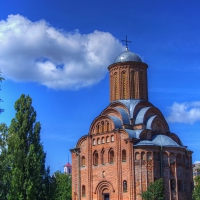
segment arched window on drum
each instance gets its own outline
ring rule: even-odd
[[[122,150],[122,162],[126,162],[126,150]]]
[[[96,150],[93,155],[93,162],[95,166],[98,165],[98,152]]]

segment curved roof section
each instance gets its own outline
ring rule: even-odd
[[[165,135],[154,135],[152,138],[152,142],[157,145],[160,146],[165,146],[176,147],[180,147],[180,145],[176,143],[173,139]]]
[[[125,100],[117,100],[112,102],[111,105],[117,103],[115,102],[119,102],[125,105],[129,111],[130,117],[131,118],[133,118],[133,114],[136,106],[141,102],[144,102],[144,100],[129,99]]]
[[[126,129],[124,130],[128,133],[129,137],[130,138],[134,138],[139,139],[139,137],[140,133],[144,130],[134,130],[130,129]]]
[[[144,107],[146,108],[142,108],[139,112],[136,118],[135,123],[136,124],[138,124],[143,123],[144,117],[144,116],[146,113],[151,107]]]
[[[151,129],[151,127],[153,120],[158,116],[156,115],[153,116],[148,119],[146,127],[147,129]]]
[[[122,108],[116,108],[117,111],[118,109],[118,111],[121,115],[123,120],[123,124],[130,124],[129,116],[127,112]]]
[[[181,146],[177,143],[171,138],[165,135],[157,134],[158,135],[154,135],[151,140],[142,140],[136,143],[134,146],[153,146],[168,147],[177,147],[186,148],[183,146]]]
[[[114,124],[116,129],[118,128],[122,128],[122,124],[120,119],[116,116],[108,115],[110,117]]]
[[[120,54],[115,58],[114,63],[123,62],[131,61],[136,62],[142,62],[141,58],[136,54],[132,52],[130,52],[127,48],[125,51]]]
[[[147,140],[144,140],[140,141],[133,146],[159,146],[155,144],[151,141]]]

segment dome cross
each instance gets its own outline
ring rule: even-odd
[[[126,50],[128,50],[128,43],[131,43],[131,41],[127,40],[127,35],[126,34],[126,39],[124,40],[120,40],[123,42],[125,42],[126,46]]]

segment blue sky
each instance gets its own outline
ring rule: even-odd
[[[51,166],[51,171],[62,170],[68,159],[71,161],[69,149],[74,147],[78,139],[83,135],[87,134],[91,123],[109,103],[109,84],[107,66],[112,63],[116,56],[125,49],[121,41],[127,35],[132,42],[129,46],[130,50],[138,54],[149,67],[148,72],[149,101],[159,108],[168,121],[171,131],[177,134],[185,145],[193,151],[193,162],[200,161],[200,55],[200,19],[200,2],[196,0],[191,1],[155,0],[147,1],[143,0],[119,1],[121,0],[97,1],[39,0],[9,0],[1,2],[0,15],[0,68],[3,76],[6,80],[1,85],[0,97],[4,100],[0,105],[6,111],[0,115],[0,122],[5,122],[8,126],[15,114],[14,103],[22,93],[31,95],[33,101],[33,105],[37,113],[37,119],[42,125],[41,137],[47,156],[46,164]]]

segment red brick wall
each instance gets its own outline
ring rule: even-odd
[[[79,142],[79,146],[80,150],[78,154],[72,152],[72,192],[73,200],[78,198],[78,194],[80,194],[80,199],[86,200],[87,199],[98,200],[102,199],[102,193],[110,193],[110,200],[127,200],[132,199],[137,200],[141,200],[141,193],[146,190],[150,182],[154,182],[154,179],[158,179],[161,177],[160,170],[161,165],[162,165],[165,193],[165,200],[173,199],[183,200],[187,196],[188,200],[193,199],[191,198],[192,182],[192,173],[191,152],[186,152],[185,149],[177,148],[164,148],[161,153],[160,147],[150,147],[146,146],[133,148],[132,142],[126,141],[127,135],[123,130],[112,132],[93,135],[89,135],[82,141]],[[102,137],[110,136],[110,141],[103,144],[99,144],[93,145],[92,143],[93,139],[102,138]],[[97,151],[99,155],[98,165],[94,167],[93,158],[93,151]],[[82,156],[85,156],[86,166],[80,166],[80,177],[79,176],[78,160],[80,155],[80,165]],[[108,158],[110,149],[114,149],[114,162],[110,164]],[[170,179],[174,179],[176,183],[175,190],[171,191]],[[104,160],[105,164],[101,164],[101,152],[103,148],[105,152],[104,155],[105,156]],[[81,190],[83,185],[85,185],[86,191],[85,196],[82,196],[82,192],[79,192],[79,186]],[[126,150],[126,162],[122,162],[122,150]],[[127,191],[123,192],[123,180],[127,181]],[[178,186],[178,181],[181,181],[182,185],[182,189],[180,192]],[[111,142],[111,135],[114,135],[114,142]],[[160,152],[162,156],[160,158]]]

